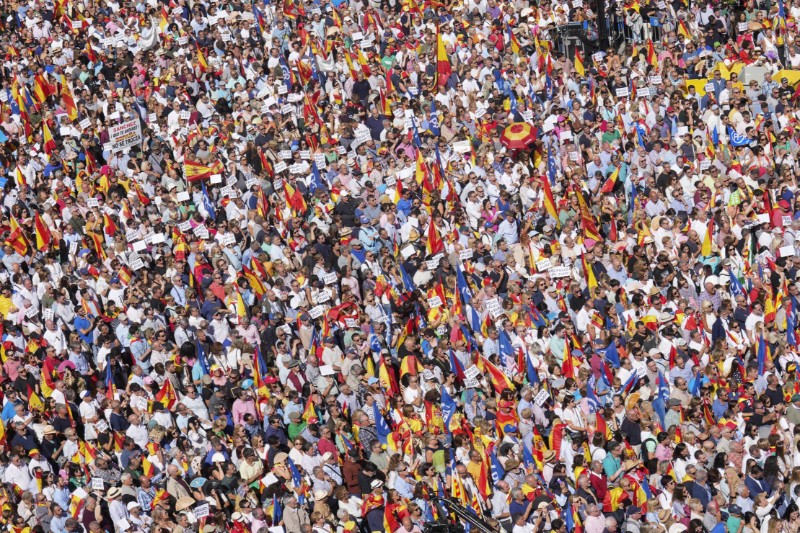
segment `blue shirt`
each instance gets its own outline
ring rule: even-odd
[[[82,341],[88,344],[93,344],[93,336],[92,323],[88,317],[84,317],[76,316],[73,324],[76,329],[79,336]],[[88,330],[90,331],[86,334],[82,334],[80,330]]]
[[[621,460],[609,453],[606,457],[603,462],[603,468],[605,473],[608,478],[610,478],[618,471],[621,466]]]

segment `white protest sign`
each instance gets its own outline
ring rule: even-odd
[[[713,84],[712,83],[708,83],[704,85],[704,91],[707,93],[713,93],[715,92],[715,88]]]
[[[778,252],[778,256],[781,257],[787,257],[794,256],[795,254],[795,250],[793,245],[787,245],[789,246],[784,246],[779,249]]]
[[[550,269],[552,266],[551,262],[549,258],[545,258],[536,262],[536,267],[538,272],[544,272]]]
[[[615,95],[619,98],[625,97],[629,96],[630,92],[628,87],[623,87],[621,88],[616,88],[615,93]]]
[[[141,144],[143,140],[141,125],[137,117],[113,126],[109,128],[109,134],[111,147],[109,151],[116,152],[120,152],[124,149]]]
[[[148,408],[148,404],[147,399],[141,396],[133,395],[130,399],[130,405],[134,408],[145,412]]]
[[[452,144],[453,151],[457,153],[467,153],[471,152],[471,145],[470,141],[466,140],[467,141],[459,141]]]
[[[568,267],[561,266],[551,267],[548,272],[551,277],[556,278],[568,277],[571,275]]]
[[[314,303],[321,304],[331,300],[331,296],[327,290],[323,290],[318,293],[314,299]]]
[[[91,484],[92,490],[100,490],[100,491],[104,490],[104,482],[102,478],[97,477],[93,477],[91,480]]]
[[[323,280],[326,285],[328,285],[335,284],[337,281],[338,275],[334,272],[323,275]]]
[[[477,378],[480,374],[480,370],[478,369],[476,365],[472,365],[464,371],[464,374],[467,379],[473,379]]]
[[[130,262],[130,267],[134,270],[138,270],[144,267],[144,263],[143,263],[142,259],[137,257],[138,258],[136,258]]]
[[[43,318],[45,321],[54,319],[55,313],[53,309],[52,308],[48,308],[43,310]]]
[[[534,399],[534,403],[539,406],[541,407],[547,400],[549,396],[546,390],[540,390],[537,394]]]
[[[38,310],[36,307],[32,306],[27,308],[25,312],[25,316],[28,318],[32,318],[38,315]]]
[[[209,503],[204,503],[197,506],[193,509],[193,513],[196,519],[200,519],[209,516]]]
[[[318,305],[308,310],[309,315],[312,319],[316,319],[320,317],[324,312],[324,308],[320,305]]]
[[[190,221],[185,221],[178,224],[178,228],[182,233],[186,233],[192,230],[191,223]]]
[[[474,253],[473,250],[468,248],[468,249],[461,250],[459,253],[459,259],[463,261],[468,260],[472,258]]]
[[[427,301],[430,308],[437,308],[442,306],[443,304],[440,297],[438,295],[431,298],[430,297]]]
[[[662,77],[660,76],[651,76],[649,79],[650,84],[653,85],[661,85],[662,83]]]
[[[145,241],[137,241],[133,243],[132,244],[132,249],[136,252],[140,252],[146,250],[147,246],[147,245]]]

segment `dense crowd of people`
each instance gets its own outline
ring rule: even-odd
[[[0,525],[13,533],[279,533],[422,533],[435,522],[462,523],[468,531],[624,533],[794,533],[800,531],[800,389],[797,329],[800,306],[800,129],[797,105],[800,79],[799,4],[792,2],[617,1],[532,3],[516,0],[356,0],[255,2],[35,0],[2,4],[0,44],[4,54],[0,92],[0,234],[0,395]]]

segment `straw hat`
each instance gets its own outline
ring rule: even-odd
[[[635,393],[630,394],[625,401],[625,405],[626,409],[630,410],[636,407],[641,396],[638,392],[633,392]]]
[[[191,497],[182,497],[177,500],[175,507],[176,511],[180,511],[185,510],[191,508],[195,504],[195,500]]]

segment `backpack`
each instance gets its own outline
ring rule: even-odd
[[[654,451],[652,454],[648,451],[647,446],[647,442],[652,442],[657,445],[657,440],[651,437],[642,442],[641,447],[641,455],[642,461],[644,465],[648,470],[651,475],[657,471],[658,460],[655,456]]]

